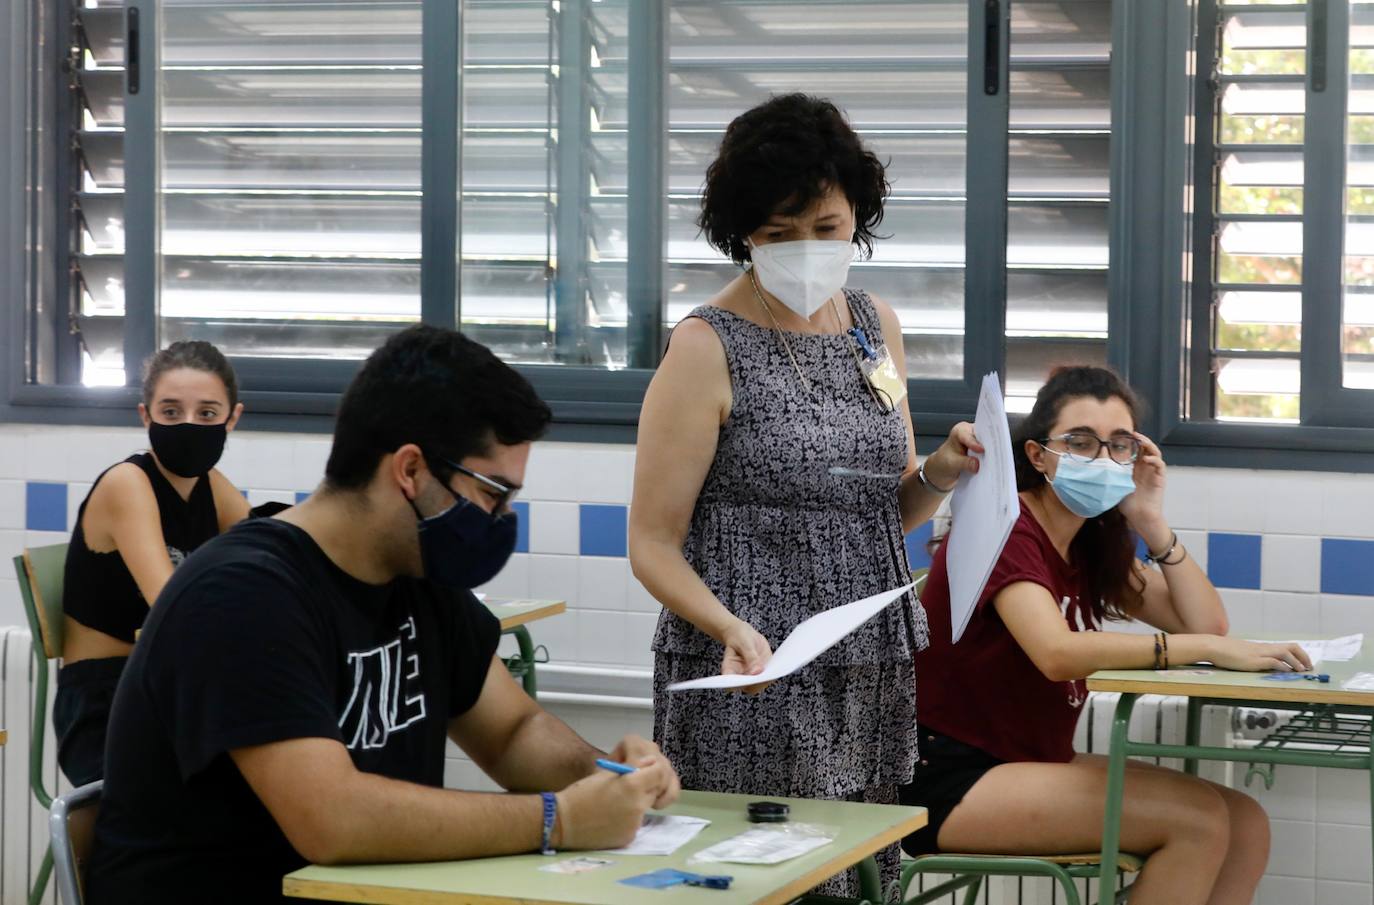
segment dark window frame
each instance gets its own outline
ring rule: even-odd
[[[1185,355],[1184,335],[1211,329],[1198,312],[1198,246],[1211,240],[1204,224],[1189,222],[1169,200],[1211,189],[1196,178],[1210,162],[1209,121],[1197,120],[1197,144],[1185,142],[1191,116],[1210,109],[1206,77],[1193,79],[1186,66],[1198,48],[1198,24],[1216,0],[1112,0],[1112,111],[1108,359],[1153,403],[1143,427],[1161,441],[1174,464],[1374,471],[1374,429],[1336,426],[1267,426],[1187,420],[1187,373],[1202,363]],[[70,372],[76,342],[52,299],[63,298],[57,224],[61,198],[41,213],[29,186],[44,178],[66,178],[55,162],[62,131],[50,128],[62,110],[58,66],[33,71],[29,28],[12,30],[5,54],[8,90],[0,93],[0,121],[27,125],[6,131],[8,177],[0,187],[0,291],[6,295],[0,365],[0,422],[109,425],[132,424],[136,387],[92,388],[69,384],[39,384],[33,348],[48,343],[56,367]],[[992,4],[1000,15],[998,93],[985,93],[983,49],[988,3],[970,0],[965,315],[965,372],[963,381],[910,381],[913,414],[924,450],[972,412],[982,374],[1005,366],[1008,1]],[[555,410],[555,439],[633,443],[640,404],[652,373],[641,354],[626,371],[559,365],[519,366]],[[360,363],[236,358],[244,382],[281,388],[245,391],[253,429],[329,433],[341,389]],[[640,202],[631,206],[630,329],[640,350],[662,347],[662,325],[638,300],[662,297],[667,259],[662,250],[666,219],[664,141],[634,143],[629,163],[631,185],[659,189],[632,193]],[[426,321],[452,323],[459,304],[455,256],[431,250],[455,248],[460,154],[456,134],[435,142],[426,126],[422,170],[426,185],[455,191],[425,191],[425,247],[421,314]],[[642,134],[664,135],[667,5],[659,0],[631,6],[631,77],[630,117]],[[460,88],[456,55],[458,17],[426,3],[424,109],[452,109]],[[26,23],[63,46],[60,2],[43,7],[43,21]],[[152,347],[152,310],[128,333],[131,352]],[[132,211],[151,226],[156,202],[151,186]],[[31,90],[41,80],[46,100]]]

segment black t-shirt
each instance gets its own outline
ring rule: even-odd
[[[452,594],[420,580],[398,579],[382,587],[359,582],[334,565],[305,532],[280,520],[256,518],[207,543],[173,574],[152,610],[115,695],[106,749],[105,782],[87,884],[87,905],[281,902],[281,877],[305,864],[234,765],[229,750],[307,736],[334,739],[346,745],[358,770],[436,787],[442,786],[448,720],[476,704],[499,639],[499,622],[469,594]]]

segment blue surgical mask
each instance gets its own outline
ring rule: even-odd
[[[1094,518],[1115,507],[1135,490],[1132,467],[1123,465],[1104,457],[1085,462],[1054,450],[1046,450],[1060,456],[1055,476],[1049,483],[1060,500],[1070,511],[1083,518]]]
[[[517,543],[517,516],[513,511],[498,516],[490,513],[455,493],[455,505],[431,517],[420,517],[418,528],[421,554],[425,579],[454,590],[468,590],[481,586],[495,577],[507,563]]]

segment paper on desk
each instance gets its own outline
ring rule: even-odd
[[[819,613],[801,622],[779,646],[763,671],[757,675],[719,675],[675,683],[667,688],[671,691],[702,689],[730,689],[779,680],[807,665],[911,589],[913,584],[901,587]]]
[[[1363,634],[1359,633],[1333,639],[1311,640],[1302,640],[1276,643],[1297,643],[1308,653],[1314,666],[1323,661],[1336,662],[1349,661],[1359,654],[1362,648]],[[1277,642],[1257,642],[1261,643],[1275,643]]]
[[[702,818],[668,815],[645,814],[643,823],[632,842],[624,848],[613,850],[614,855],[671,855],[680,847],[693,839],[710,821]]]
[[[951,504],[951,528],[945,541],[948,573],[952,642],[957,643],[963,634],[992,571],[1020,514],[1008,421],[996,372],[984,377],[975,419],[975,434],[985,451],[981,456],[978,474],[963,474],[954,489]]]

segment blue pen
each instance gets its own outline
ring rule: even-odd
[[[595,762],[597,766],[609,771],[620,775],[624,775],[636,772],[637,768],[618,762],[603,758],[598,758]]]

